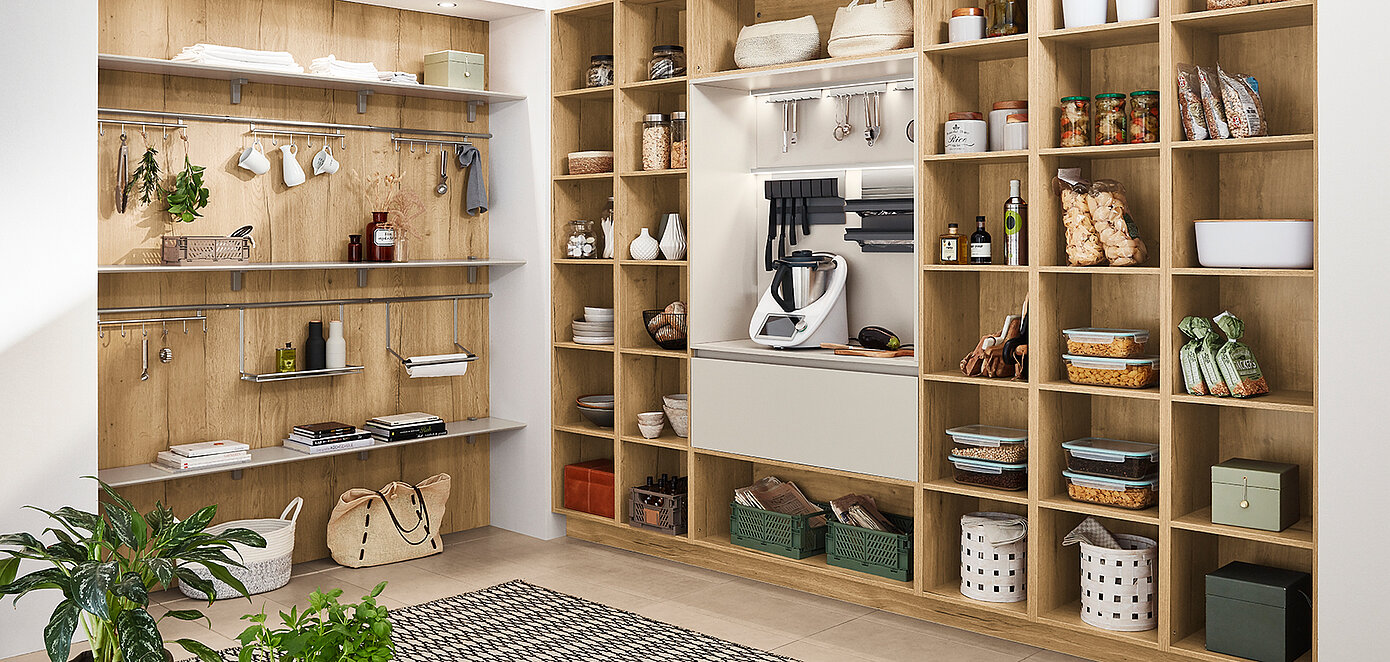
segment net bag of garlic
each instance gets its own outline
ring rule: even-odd
[[[1062,208],[1062,220],[1064,225],[1068,266],[1092,266],[1104,263],[1105,257],[1100,244],[1100,237],[1094,224],[1087,200],[1089,189],[1087,182],[1080,179],[1079,168],[1059,169],[1057,177],[1053,181],[1054,189],[1060,193]]]
[[[1147,249],[1129,214],[1123,185],[1116,181],[1102,179],[1092,183],[1087,199],[1090,215],[1106,257],[1112,266],[1130,266],[1143,264],[1147,258]]]

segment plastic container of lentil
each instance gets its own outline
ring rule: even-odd
[[[1139,510],[1158,504],[1159,477],[1155,474],[1136,480],[1110,478],[1084,475],[1067,469],[1063,474],[1067,482],[1068,496],[1074,501]]]
[[[1149,338],[1149,331],[1140,329],[1119,329],[1086,327],[1067,329],[1063,331],[1068,354],[1082,356],[1128,358],[1144,356]]]
[[[954,480],[959,483],[1012,491],[1024,490],[1027,486],[1027,463],[1004,463],[951,456],[949,460],[954,468]]]
[[[1066,354],[1063,359],[1069,381],[1076,384],[1130,388],[1146,388],[1157,384],[1159,377],[1159,357],[1118,358],[1081,356]]]
[[[949,454],[954,458],[978,459],[1008,463],[1021,463],[1027,460],[1027,430],[1020,429],[976,424],[948,429],[947,433],[955,444]]]
[[[1063,443],[1061,447],[1067,451],[1067,466],[1069,470],[1081,474],[1135,480],[1158,472],[1159,448],[1158,444],[1101,438],[1088,437]]]

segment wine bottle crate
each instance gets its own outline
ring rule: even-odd
[[[675,535],[682,535],[687,533],[687,494],[678,494],[672,495],[637,487],[631,487],[630,494],[629,523],[631,527]]]

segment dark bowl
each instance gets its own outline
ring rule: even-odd
[[[687,346],[687,337],[688,329],[685,313],[665,313],[663,309],[644,310],[642,314],[644,326],[648,334],[657,345],[664,349],[671,350],[684,350]],[[652,329],[651,322],[657,315],[663,315],[669,320],[674,321],[671,327],[677,330],[681,334],[679,338],[663,340],[659,339]]]

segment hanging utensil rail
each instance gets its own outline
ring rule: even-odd
[[[168,323],[173,322],[206,321],[207,317],[199,312],[195,316],[190,316],[159,318],[131,319],[105,320],[98,320],[98,326],[135,326],[139,325]]]
[[[416,144],[425,145],[427,154],[430,145],[456,148],[461,145],[472,145],[467,138],[460,140],[446,140],[405,137],[393,134],[391,139],[396,151],[400,151],[402,143],[409,143],[412,153]],[[411,130],[409,133],[418,133]]]
[[[177,120],[216,123],[257,124],[337,131],[365,131],[397,134],[402,133],[436,136],[457,140],[470,139],[491,139],[492,133],[456,132],[369,125],[287,120],[219,115],[112,108],[97,108],[100,115],[122,115],[134,117],[161,118],[172,118]],[[125,124],[141,124],[139,120],[126,120]],[[122,123],[117,119],[106,119],[106,123]]]
[[[492,293],[487,292],[474,294],[464,294],[338,299],[303,301],[253,302],[238,303],[174,305],[99,309],[97,314],[135,314],[159,312],[174,312],[192,310],[202,311],[209,310],[234,310],[270,308],[316,306],[381,304],[470,299],[491,299]]]
[[[127,126],[139,126],[142,134],[146,134],[146,129],[150,127],[169,129],[188,129],[188,124],[181,122],[176,123],[136,121],[98,118],[97,120],[99,131],[99,135],[105,136],[105,126],[109,124],[122,126],[122,134],[124,134]]]

